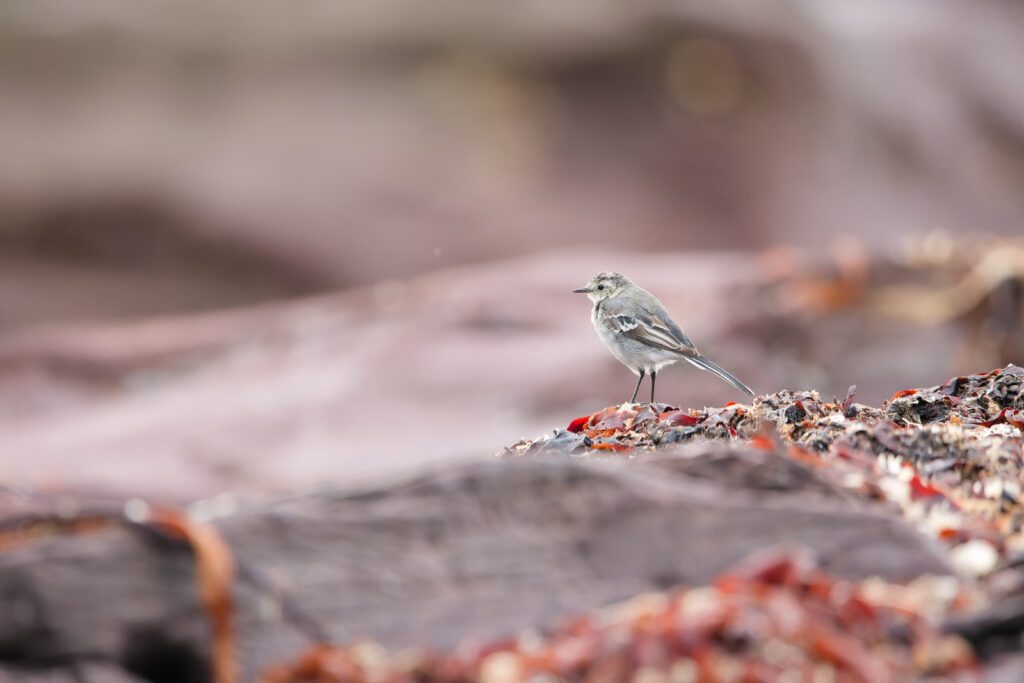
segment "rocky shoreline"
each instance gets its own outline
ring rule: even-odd
[[[98,667],[125,680],[229,680],[306,681],[732,680],[773,680],[786,669],[836,680],[972,680],[984,672],[994,680],[1013,680],[1021,673],[1020,641],[1024,599],[1020,495],[1024,369],[1012,366],[899,393],[879,407],[822,399],[814,392],[785,391],[722,407],[690,411],[663,404],[612,406],[536,440],[518,442],[492,459],[450,466],[377,487],[322,491],[205,511],[206,519],[136,503],[98,515],[39,514],[5,523],[0,567],[0,669],[9,680],[69,680],[76,667]],[[169,675],[159,662],[178,661]]]

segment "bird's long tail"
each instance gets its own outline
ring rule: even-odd
[[[733,386],[751,396],[755,395],[751,389],[730,373],[713,362],[702,356],[687,357],[688,361],[697,366],[712,373]]]

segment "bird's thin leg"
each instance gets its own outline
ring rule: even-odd
[[[631,403],[635,402],[637,394],[639,390],[641,383],[645,376],[645,370],[640,368],[639,379],[633,394],[630,400],[630,404]]]
[[[650,403],[653,404],[654,402],[655,383],[656,375],[657,370],[652,370],[650,374],[651,380],[651,394]]]

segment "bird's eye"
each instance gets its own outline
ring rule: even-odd
[[[603,285],[598,285],[597,289],[599,290],[603,290],[604,289],[604,285],[602,284]]]

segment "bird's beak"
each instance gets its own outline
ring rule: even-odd
[[[585,287],[584,288],[580,288],[572,290],[573,293],[589,293],[589,288]]]

